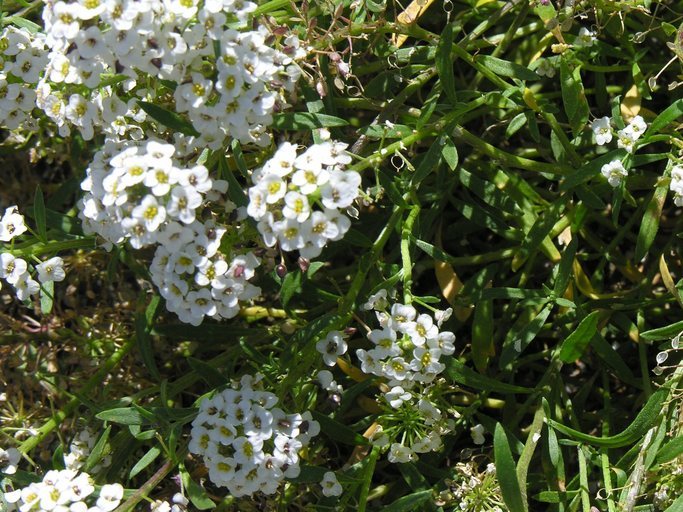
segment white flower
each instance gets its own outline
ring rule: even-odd
[[[4,214],[0,222],[0,241],[7,242],[11,241],[15,237],[20,235],[27,231],[27,227],[25,226],[24,217],[16,211],[18,211],[17,206],[11,206],[5,210]]]
[[[556,74],[556,70],[550,59],[544,58],[539,60],[539,63],[535,70],[536,73],[540,76],[545,76],[549,78],[553,78]]]
[[[485,443],[485,436],[484,438],[485,429],[482,424],[478,424],[470,429],[471,436],[473,441],[476,445],[481,445]]]
[[[618,147],[621,148],[626,149],[629,153],[633,153],[636,140],[638,139],[639,135],[635,130],[633,126],[630,125],[620,130],[616,133],[618,138],[617,143]]]
[[[636,140],[647,130],[647,125],[642,116],[636,115],[630,122],[628,126],[633,134],[634,138]]]
[[[619,160],[614,160],[602,166],[601,171],[603,175],[608,181],[611,186],[616,187],[621,183],[622,179],[628,175],[628,174],[621,161]]]
[[[392,443],[388,454],[388,458],[389,462],[394,463],[405,463],[413,461],[416,457],[415,454],[411,448],[398,443]]]
[[[323,359],[326,365],[331,366],[337,365],[336,364],[337,357],[344,354],[347,349],[347,344],[341,332],[333,330],[329,332],[325,338],[317,342],[316,349],[323,355]]]
[[[38,280],[43,283],[50,281],[56,281],[58,282],[64,280],[65,276],[65,272],[63,268],[63,262],[62,258],[56,256],[35,266],[35,268],[38,273]]]
[[[405,391],[403,387],[399,386],[395,386],[388,392],[385,395],[386,400],[387,400],[392,408],[396,409],[400,408],[403,403],[410,400],[413,395],[409,392]]]
[[[112,511],[114,509],[119,505],[123,497],[123,487],[117,483],[115,484],[106,484],[102,486],[96,503],[97,507],[106,512]]]
[[[607,116],[604,117],[600,118],[593,121],[591,127],[595,136],[597,145],[603,145],[612,141],[611,119]]]
[[[0,472],[1,472],[7,475],[15,474],[17,469],[18,464],[21,458],[20,452],[15,448],[10,448],[6,450],[0,448]]]
[[[329,471],[324,474],[321,484],[323,494],[327,497],[336,496],[340,496],[343,490],[341,485],[338,481],[336,476],[334,472]]]
[[[387,289],[381,289],[376,293],[370,296],[367,301],[363,304],[362,308],[365,310],[370,310],[374,309],[380,311],[386,309],[388,305],[387,294]]]
[[[585,47],[592,46],[596,40],[596,36],[594,32],[590,30],[583,26],[580,30],[578,35],[574,41],[574,45],[580,47]]]
[[[0,254],[0,277],[5,279],[9,283],[15,285],[27,272],[28,267],[26,261],[20,258],[17,258],[8,253]]]

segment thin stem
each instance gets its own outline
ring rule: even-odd
[[[414,224],[420,212],[420,205],[414,205],[411,209],[402,227],[401,234],[401,241],[400,248],[403,272],[404,292],[404,303],[409,305],[412,301],[412,265],[410,253],[410,245]]]

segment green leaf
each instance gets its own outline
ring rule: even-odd
[[[39,239],[44,243],[48,242],[47,234],[46,213],[44,198],[40,185],[36,187],[34,198],[34,207],[33,211],[36,224],[37,232]]]
[[[496,472],[501,490],[502,497],[510,512],[527,512],[527,505],[524,499],[517,476],[517,469],[512,454],[507,436],[504,429],[500,423],[496,423],[494,434],[494,453]]]
[[[664,512],[683,512],[683,495],[677,498]]]
[[[543,308],[520,332],[515,335],[511,333],[505,343],[505,347],[501,355],[499,363],[500,369],[505,368],[523,352],[526,348],[535,338],[540,331],[554,306],[554,303],[548,303]]]
[[[442,150],[443,136],[436,138],[426,153],[422,157],[412,177],[411,182],[412,186],[415,187],[431,173],[437,170],[443,157]]]
[[[54,281],[49,281],[41,284],[40,297],[40,305],[42,314],[45,315],[49,314],[52,310],[54,297]]]
[[[589,315],[582,319],[577,327],[564,341],[561,346],[559,357],[564,363],[570,363],[580,358],[586,348],[597,331],[598,324],[601,313],[600,311],[592,311]]]
[[[645,340],[652,341],[656,341],[666,339],[670,339],[676,336],[683,331],[683,320],[675,323],[668,326],[654,329],[640,333],[640,337]]]
[[[301,470],[298,476],[294,478],[288,478],[287,480],[291,482],[298,483],[317,483],[321,482],[326,472],[328,472],[329,468],[317,466],[307,465],[302,465]]]
[[[161,449],[157,446],[153,446],[138,461],[131,469],[129,474],[129,478],[133,478],[152,463],[161,453]]]
[[[171,130],[190,136],[199,136],[200,134],[189,121],[185,119],[178,114],[152,103],[138,100],[138,103],[142,110],[155,120]]]
[[[140,411],[134,408],[127,407],[125,408],[116,408],[100,412],[96,416],[98,419],[124,425],[141,425],[147,422],[147,420]]]
[[[481,300],[476,302],[472,327],[472,360],[477,370],[481,373],[485,373],[488,364],[489,358],[495,356],[495,349],[493,343],[494,322],[493,321],[493,305],[492,300]]]
[[[101,461],[105,453],[105,450],[107,446],[109,437],[111,430],[111,425],[109,425],[104,431],[92,449],[88,456],[84,466],[83,471],[88,472]]]
[[[138,303],[138,309],[135,316],[135,328],[137,345],[141,355],[142,360],[153,379],[159,381],[161,379],[154,356],[154,351],[150,334],[158,309],[160,298],[158,295],[153,295],[149,303],[143,312],[142,307],[147,293],[143,291],[140,296]]]
[[[457,104],[457,98],[453,68],[453,61],[451,54],[454,38],[454,33],[457,27],[455,23],[448,23],[443,30],[439,39],[437,46],[435,60],[435,64],[440,81],[442,89],[451,105]]]
[[[199,510],[216,509],[216,504],[209,497],[205,489],[194,481],[183,465],[180,465],[180,471],[181,479],[189,499],[193,506]]]
[[[456,170],[458,163],[458,151],[451,138],[446,135],[443,136],[444,142],[441,152],[443,157],[445,161],[452,171]]]
[[[535,413],[533,422],[529,429],[527,440],[518,460],[516,469],[517,479],[519,483],[523,502],[527,503],[527,479],[528,471],[534,453],[539,440],[540,433],[544,425],[544,420],[545,416],[543,408],[538,408]]]
[[[228,383],[229,379],[222,375],[218,370],[207,363],[189,356],[187,359],[192,370],[196,372],[198,376],[208,384],[210,388],[215,389],[220,387]]]
[[[655,118],[644,135],[644,139],[646,139],[650,136],[656,134],[668,125],[683,115],[683,98],[675,101]]]
[[[430,489],[416,492],[402,497],[398,499],[390,504],[381,508],[385,512],[408,512],[416,510],[424,510],[424,505],[432,499],[432,490]]]
[[[636,262],[640,262],[645,256],[652,245],[656,236],[658,230],[663,207],[668,191],[668,184],[664,183],[657,186],[653,193],[643,217],[637,239],[634,258]]]
[[[355,432],[348,427],[324,414],[317,411],[312,411],[313,418],[320,423],[321,431],[331,439],[338,441],[344,444],[355,446],[362,445],[368,445],[368,440],[361,435]]]
[[[480,374],[471,369],[455,358],[447,359],[445,363],[446,367],[445,372],[447,376],[455,382],[481,391],[487,391],[496,392],[504,394],[525,394],[532,393],[534,389],[508,384],[500,381]]]
[[[541,215],[535,221],[527,233],[512,261],[512,270],[515,271],[519,269],[529,257],[532,254],[540,249],[541,245],[552,229],[557,222],[566,205],[566,197],[560,197]]]
[[[2,19],[3,25],[12,24],[20,28],[25,28],[30,32],[34,34],[42,30],[39,25],[25,18],[18,16],[7,16]]]
[[[522,128],[527,122],[527,118],[525,112],[523,112],[516,115],[507,125],[505,135],[506,139],[510,138]]]
[[[563,103],[566,115],[574,134],[578,135],[587,122],[589,111],[580,75],[580,68],[578,67],[571,71],[565,59],[562,59],[560,65],[561,87]]]
[[[578,237],[573,236],[562,255],[558,268],[553,287],[553,291],[556,297],[558,298],[563,296],[567,288],[572,271],[574,258],[578,247]]]
[[[479,61],[496,74],[500,76],[516,78],[522,80],[540,80],[541,78],[537,73],[526,67],[519,64],[494,57],[492,56],[485,55],[475,58]]]
[[[295,131],[302,130],[311,130],[316,128],[339,127],[348,125],[347,121],[338,117],[325,114],[321,114],[308,112],[288,112],[275,114],[273,118],[272,128],[280,130],[291,130]]]
[[[683,436],[680,436],[673,439],[661,447],[657,453],[655,461],[656,464],[662,464],[670,461],[675,459],[680,456],[683,452]]]
[[[647,431],[659,418],[662,412],[662,408],[668,397],[669,393],[669,387],[661,387],[651,396],[645,405],[640,411],[632,423],[619,434],[613,436],[599,437],[586,434],[564,425],[552,419],[548,419],[549,425],[561,432],[577,440],[585,443],[608,448],[616,448],[632,444],[641,438]]]
[[[280,298],[284,308],[288,308],[290,300],[297,294],[301,292],[302,279],[302,275],[301,271],[297,269],[296,271],[288,272],[283,279],[280,294]]]

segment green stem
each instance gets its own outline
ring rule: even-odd
[[[95,388],[101,386],[104,379],[107,374],[120,363],[123,358],[131,349],[134,343],[133,338],[127,341],[103,363],[99,370],[95,373],[79,391],[78,395],[74,397],[65,404],[63,408],[55,413],[51,419],[38,429],[37,433],[22,443],[19,447],[19,451],[25,454],[34,448],[80,405],[81,401],[77,396],[90,396],[91,391]]]
[[[91,237],[70,240],[50,242],[45,244],[39,242],[13,250],[7,251],[15,256],[28,256],[55,253],[68,250],[86,248],[95,248],[95,238]]]
[[[578,457],[580,481],[580,491],[582,507],[583,512],[591,512],[589,489],[588,475],[585,450],[583,445],[579,445],[577,448],[578,452]]]
[[[403,272],[404,292],[404,303],[409,305],[412,301],[412,265],[410,253],[410,245],[414,224],[420,212],[420,205],[414,205],[411,209],[402,227],[401,234],[401,241],[400,248]]]
[[[142,500],[156,487],[161,483],[172,470],[176,467],[177,463],[170,459],[168,459],[155,473],[155,474],[128,498],[125,502],[115,509],[115,512],[126,512],[133,511],[136,505]]]
[[[608,508],[608,512],[616,512],[614,500],[612,496],[613,492],[611,477],[609,455],[609,451],[607,447],[602,447],[600,456],[601,462],[601,467],[603,474],[603,478]],[[603,438],[610,436],[610,425],[609,420],[611,416],[611,406],[609,388],[609,378],[606,371],[602,370],[602,380],[604,407],[605,414],[603,416],[602,431]]]

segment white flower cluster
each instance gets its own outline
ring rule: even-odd
[[[66,469],[77,471],[82,469],[96,443],[97,439],[96,435],[90,429],[85,429],[78,433],[71,442],[68,453],[64,454],[63,458]],[[105,455],[100,462],[91,469],[92,473],[97,473],[101,468],[108,467],[111,463],[111,455]]]
[[[272,393],[260,390],[258,385],[262,376],[243,376],[238,387],[228,388],[201,402],[198,416],[193,421],[189,451],[202,456],[212,482],[217,485],[227,487],[232,495],[237,497],[253,495],[258,492],[274,494],[284,478],[295,478],[300,472],[299,453],[320,430],[319,424],[312,420],[309,412],[302,414],[287,414],[276,406],[279,397]]]
[[[642,116],[636,115],[626,127],[616,132],[617,138],[617,147],[625,149],[629,154],[634,152],[636,143],[641,136],[645,133],[647,126]],[[607,116],[597,119],[592,122],[591,127],[598,145],[603,145],[611,142],[614,135],[611,119]],[[601,171],[602,175],[606,178],[611,186],[617,187],[629,173],[620,160],[614,160],[602,166]]]
[[[95,491],[92,478],[86,473],[79,473],[73,470],[66,469],[48,471],[41,482],[33,483],[21,489],[5,493],[4,498],[10,505],[9,511],[18,510],[22,512],[40,511],[69,512],[108,512],[114,510],[120,503],[123,497],[123,487],[119,484],[109,484],[102,486],[94,504],[90,498]]]
[[[150,80],[161,79],[176,83],[171,109],[186,113],[199,135],[189,141],[195,147],[219,148],[228,136],[246,143],[268,144],[270,140],[266,131],[274,112],[286,105],[284,94],[292,90],[302,72],[293,61],[306,55],[297,37],[291,34],[280,43],[262,26],[249,31],[249,16],[257,7],[254,2],[227,0],[111,0],[65,1],[46,2],[42,15],[45,33],[34,34],[25,29],[5,28],[0,39],[0,49],[4,67],[0,73],[0,123],[12,129],[25,123],[31,110],[37,105],[58,126],[60,135],[67,136],[74,125],[86,140],[93,139],[97,127],[113,138],[127,134],[138,140],[144,134],[139,124],[147,118],[136,103],[140,99],[157,102],[151,91],[157,89]],[[273,39],[281,49],[272,47]]]
[[[389,410],[384,426],[373,435],[373,443],[382,446],[389,446],[389,462],[407,462],[417,459],[417,454],[439,450],[442,445],[441,436],[454,429],[454,423],[432,400],[435,379],[446,367],[440,360],[442,356],[451,356],[454,352],[454,334],[449,331],[439,331],[440,325],[445,319],[444,314],[435,322],[433,317],[425,313],[419,314],[413,306],[399,303],[389,304],[386,290],[382,290],[369,299],[364,308],[374,309],[381,328],[372,330],[367,336],[374,346],[371,350],[360,349],[356,351],[363,372],[385,378],[390,389],[383,398]],[[404,437],[402,429],[404,424],[410,424],[412,431]],[[393,427],[388,423],[397,423]]]
[[[258,222],[258,228],[266,245],[272,248],[277,242],[283,251],[297,251],[305,258],[311,259],[317,257],[328,242],[340,240],[348,230],[351,223],[342,210],[349,208],[360,193],[361,177],[356,171],[343,170],[351,161],[351,157],[346,151],[347,144],[332,141],[312,145],[299,155],[296,145],[286,142],[281,144],[272,158],[252,174],[253,187],[249,188],[249,202],[247,213]]]
[[[12,130],[22,126],[32,126],[31,112],[36,105],[36,94],[35,89],[41,73],[47,63],[47,57],[45,49],[45,37],[41,34],[33,34],[26,29],[7,26],[0,35],[0,124]]]
[[[679,165],[674,165],[671,170],[671,176],[670,189],[674,194],[674,203],[678,206],[683,206],[683,166]]]
[[[56,256],[38,264],[33,268],[37,273],[38,282],[32,278],[27,261],[8,253],[0,253],[0,277],[13,286],[19,299],[23,301],[40,291],[40,283],[46,283],[52,281],[61,281],[65,278],[64,263],[62,258]],[[27,231],[24,218],[18,211],[16,205],[7,208],[0,222],[0,241],[9,242]]]
[[[475,462],[460,463],[455,464],[455,478],[446,480],[448,488],[440,493],[436,501],[440,506],[453,506],[463,512],[502,512],[507,509],[504,503],[494,464],[489,463],[483,471],[479,470]]]
[[[89,233],[96,233],[112,244],[128,240],[133,248],[139,248],[158,243],[167,244],[174,249],[183,242],[187,242],[192,235],[187,226],[195,221],[197,210],[203,203],[206,196],[213,190],[223,192],[227,191],[227,182],[219,180],[215,182],[209,177],[207,169],[202,164],[186,169],[174,159],[175,149],[173,145],[150,140],[137,143],[121,143],[107,141],[103,149],[97,152],[86,172],[86,177],[80,186],[86,193],[79,205],[84,228]]]
[[[152,141],[142,143],[108,143],[96,155],[81,186],[87,193],[79,205],[85,231],[98,233],[110,244],[128,240],[133,248],[139,248],[154,244],[158,245],[150,270],[153,281],[166,301],[167,308],[178,315],[181,321],[199,326],[206,315],[217,319],[234,317],[239,311],[238,301],[250,300],[260,294],[260,289],[248,283],[260,262],[251,252],[226,256],[221,248],[222,239],[227,230],[211,221],[198,221],[198,213],[208,200],[217,200],[227,191],[227,181],[210,179],[207,169],[201,165],[183,169],[174,158],[175,146]]]

